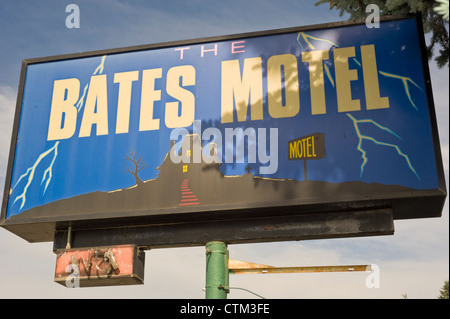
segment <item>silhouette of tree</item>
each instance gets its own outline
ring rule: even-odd
[[[130,151],[129,155],[126,156],[126,160],[130,161],[133,165],[131,167],[126,164],[125,163],[126,169],[127,170],[123,170],[124,172],[129,173],[133,175],[136,181],[136,185],[140,185],[143,184],[142,180],[139,178],[138,173],[143,169],[150,166],[147,166],[144,161],[141,155],[138,160],[137,158],[137,154],[131,150]]]
[[[438,299],[449,299],[449,282],[447,279],[444,283],[444,284],[440,291],[440,296],[439,294]]]

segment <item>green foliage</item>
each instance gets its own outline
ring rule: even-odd
[[[439,5],[434,7],[434,11],[435,11],[441,15],[443,16],[444,20],[449,21],[449,0],[437,0],[435,1],[439,3]]]
[[[345,13],[350,14],[350,19],[365,19],[367,15],[365,11],[366,6],[370,4],[376,4],[380,9],[380,15],[395,15],[414,14],[421,13],[424,27],[424,33],[431,33],[431,37],[429,45],[427,45],[427,52],[429,60],[434,57],[439,69],[449,64],[449,41],[448,22],[437,12],[433,9],[439,4],[432,0],[390,0],[386,1],[370,0],[319,0],[316,5],[327,3],[330,5],[330,10],[334,9],[339,10],[340,17]],[[439,55],[435,56],[435,50],[439,50]]]
[[[449,299],[449,280],[445,281],[443,286],[440,291],[440,296],[439,294],[438,299]]]

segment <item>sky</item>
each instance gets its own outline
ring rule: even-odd
[[[238,1],[99,1],[34,1],[26,0],[12,1],[0,0],[0,187],[4,186],[21,65],[23,59],[172,41],[308,25],[346,20],[346,16],[340,17],[337,11],[330,11],[327,5],[314,6],[314,1],[287,0],[279,1],[262,0]],[[366,288],[367,273],[337,273],[258,275],[230,275],[230,286],[248,289],[266,298],[327,299],[341,298],[350,299],[401,299],[405,293],[411,299],[435,299],[449,274],[449,224],[447,199],[441,218],[395,221],[395,235],[375,237],[330,239],[306,241],[229,245],[230,258],[275,266],[288,266],[374,264],[380,269],[380,288]],[[53,282],[56,256],[52,251],[52,243],[29,243],[2,228],[0,232],[0,298],[204,298],[205,270],[205,247],[158,249],[146,251],[145,285],[133,286],[68,289]],[[434,62],[430,62],[431,77],[446,181],[448,189],[449,151],[449,79],[448,68],[438,69]],[[68,15],[65,10],[70,3],[78,4],[80,9],[80,28],[67,28],[65,22]],[[250,293],[232,288],[228,298],[256,298]]]

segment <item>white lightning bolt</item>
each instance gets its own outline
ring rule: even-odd
[[[26,202],[26,198],[27,192],[33,180],[35,175],[36,169],[45,157],[53,152],[53,157],[50,164],[45,170],[42,177],[41,185],[45,184],[43,193],[45,194],[51,180],[53,176],[53,166],[58,155],[58,146],[60,142],[58,140],[52,147],[40,154],[32,166],[27,169],[25,173],[21,175],[11,190],[10,194],[22,180],[27,177],[27,181],[25,185],[21,194],[17,196],[13,202],[13,206],[17,201],[21,201],[20,209],[21,211]],[[84,103],[84,99],[88,88],[88,84],[85,85],[82,95],[75,106],[79,113]],[[101,62],[95,70],[93,75],[102,74],[104,67],[104,63],[107,55],[104,55],[101,60]]]
[[[28,176],[27,182],[24,188],[22,193],[15,198],[13,205],[19,200],[21,200],[20,211],[25,204],[26,200],[26,194],[29,187],[34,178],[35,172],[39,164],[46,156],[52,152],[54,152],[54,156],[52,161],[49,167],[45,171],[41,184],[45,180],[46,176],[47,178],[46,184],[44,192],[45,192],[50,181],[52,177],[52,168],[58,153],[57,148],[59,144],[58,140],[52,147],[39,155],[39,156],[33,165],[27,169],[27,171],[23,174],[20,177],[14,186],[12,192],[22,179]]]
[[[418,110],[418,109],[413,100],[408,83],[412,84],[418,88],[423,92],[425,91],[416,83],[409,77],[403,76],[398,75],[386,72],[380,70],[379,73],[384,76],[393,78],[401,80],[405,92],[410,102],[415,109]]]
[[[41,186],[43,182],[46,181],[44,189],[44,193],[45,195],[48,186],[52,178],[53,174],[53,166],[55,162],[56,158],[58,154],[58,147],[59,141],[57,141],[54,146],[54,153],[53,158],[49,166],[44,172],[41,182]]]
[[[80,112],[82,105],[83,107],[85,95],[87,91],[89,84],[86,84],[86,86],[84,88],[82,96],[80,98],[76,104],[77,112]]]
[[[102,74],[104,68],[104,64],[106,57],[106,56],[105,54],[102,58],[100,65],[97,67],[93,74],[94,75],[98,74]]]
[[[370,136],[364,135],[361,132],[358,125],[360,123],[369,123],[373,124],[379,128],[395,136],[400,139],[402,139],[397,134],[388,128],[383,126],[372,120],[366,119],[358,120],[351,115],[347,113],[347,115],[353,122],[356,134],[358,135],[359,142],[358,143],[357,149],[361,152],[363,161],[361,165],[360,172],[360,176],[364,175],[363,174],[364,168],[368,161],[366,154],[368,153],[362,148],[362,140],[368,140],[378,145],[390,147],[395,149],[399,155],[404,158],[410,170],[414,173],[416,177],[420,180],[420,178],[413,166],[407,154],[402,152],[398,145],[382,142],[381,142]]]
[[[78,113],[81,110],[84,104],[84,102],[85,96],[89,86],[89,84],[86,84],[84,88],[83,93],[79,100],[77,102],[75,106],[76,106]],[[104,55],[101,60],[101,62],[98,66],[93,73],[93,75],[101,74],[103,73],[105,58],[106,60],[106,55]]]

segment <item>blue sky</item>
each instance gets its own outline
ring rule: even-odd
[[[22,59],[188,39],[315,24],[345,20],[325,5],[314,7],[314,1],[199,1],[25,1],[2,1],[0,8],[0,186],[4,184],[15,103]],[[408,293],[409,298],[434,298],[448,275],[448,201],[441,219],[395,221],[396,232],[395,236],[229,246],[231,258],[281,266],[374,263],[380,265],[382,280],[380,289],[365,288],[365,274],[290,275],[255,278],[242,276],[232,277],[233,285],[253,290],[268,298],[401,298],[401,293]],[[147,251],[146,284],[141,287],[96,288],[91,290],[71,291],[53,283],[55,256],[51,251],[52,243],[30,244],[0,228],[0,298],[15,297],[59,297],[64,298],[87,297],[202,298],[204,281],[204,247]],[[430,64],[446,179],[448,184],[448,99],[448,68],[439,71],[433,63]],[[76,3],[80,8],[80,29],[69,29],[65,27],[66,5]],[[184,276],[182,271],[172,280],[168,280],[172,264],[183,263],[189,271]],[[17,254],[18,250],[33,258],[33,269],[23,267],[25,260]],[[171,287],[179,284],[183,279],[187,281],[176,295],[170,295]],[[238,291],[230,293],[230,298],[252,297]],[[428,271],[430,264],[434,270],[432,274]],[[299,291],[298,286],[309,287]]]

